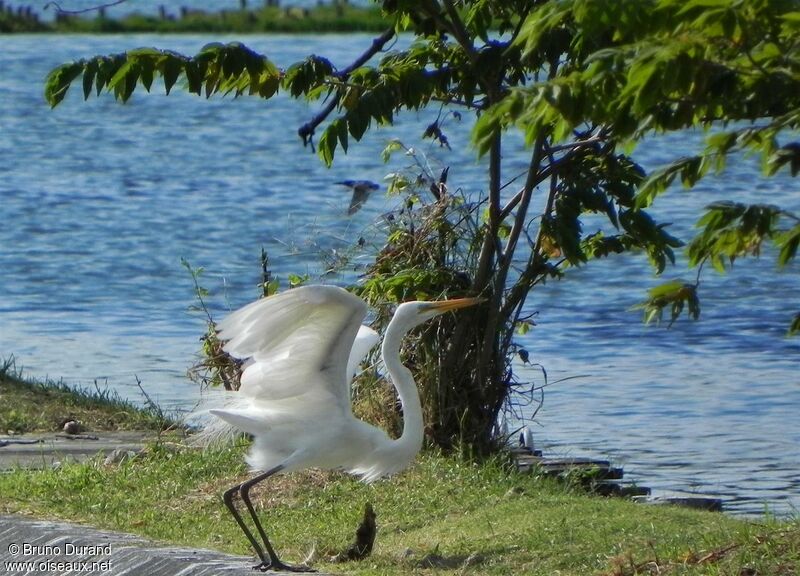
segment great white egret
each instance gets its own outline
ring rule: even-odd
[[[218,324],[219,338],[226,342],[224,350],[235,358],[246,359],[239,390],[226,395],[223,407],[208,409],[209,413],[221,419],[207,422],[201,434],[208,438],[229,435],[237,429],[253,436],[254,440],[245,461],[260,474],[225,491],[222,499],[261,561],[256,568],[307,571],[306,567],[288,566],[280,560],[255,512],[249,495],[252,487],[274,474],[307,468],[342,469],[370,482],[403,469],[411,463],[421,447],[423,439],[423,418],[419,395],[411,373],[399,360],[402,337],[414,327],[444,312],[477,304],[481,299],[467,298],[436,302],[417,301],[400,304],[386,330],[382,346],[383,362],[401,401],[404,420],[402,436],[392,440],[385,431],[355,418],[351,410],[350,381],[360,360],[378,340],[377,333],[361,324],[367,311],[365,302],[343,289],[331,286],[304,286],[253,302],[232,313]],[[237,495],[242,500],[260,537],[260,543],[245,523],[234,501]]]

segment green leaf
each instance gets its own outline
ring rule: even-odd
[[[361,139],[368,128],[370,124],[370,116],[365,112],[358,109],[357,110],[351,111],[346,115],[346,119],[349,132],[357,141]]]
[[[381,157],[384,163],[388,163],[393,153],[405,149],[401,141],[397,139],[392,139],[384,148],[381,153]]]
[[[168,95],[180,75],[184,69],[185,61],[168,54],[161,64],[161,71],[164,82],[166,95]]]
[[[77,62],[72,62],[58,67],[51,71],[46,80],[45,89],[45,98],[52,109],[62,101],[66,94],[72,81],[79,76],[84,69],[84,60]]]
[[[387,188],[387,194],[391,195],[403,193],[410,188],[412,184],[404,174],[398,173],[389,173],[386,177],[389,181]]]
[[[87,100],[91,94],[98,67],[96,60],[91,60],[85,64],[83,75],[83,88],[84,100]]]
[[[156,48],[150,47],[144,47],[135,49],[127,51],[128,58],[136,60],[140,62],[146,59],[157,60],[163,56],[165,52]]]
[[[325,129],[319,141],[318,148],[318,154],[325,164],[329,167],[332,165],[338,138],[338,129],[332,122]]]
[[[126,103],[134,91],[139,77],[139,67],[134,61],[126,60],[117,70],[108,83],[108,88],[114,90],[115,98]]]
[[[184,67],[184,71],[187,80],[189,92],[193,93],[197,95],[201,95],[202,91],[203,82],[205,74],[205,70],[201,68],[196,60],[187,61]]]
[[[531,328],[533,324],[529,321],[522,320],[515,322],[515,331],[517,335],[523,336],[527,334]]]
[[[779,266],[783,267],[791,260],[795,258],[798,248],[800,245],[800,223],[791,229],[782,233],[776,238],[776,243],[780,248],[778,260]]]
[[[342,119],[337,119],[334,123],[336,127],[337,135],[339,143],[343,151],[346,153],[348,148],[348,128],[346,122]]]
[[[310,278],[309,274],[299,275],[292,273],[288,274],[289,287],[290,289],[295,288],[304,284],[308,282]]]
[[[115,72],[108,82],[109,89],[124,90],[125,79],[132,65],[131,61],[126,61],[121,66],[117,67]],[[118,87],[122,86],[122,88]]]
[[[281,81],[281,72],[274,64],[264,57],[261,61],[262,67],[261,72],[258,78],[258,95],[263,98],[268,99],[278,92]]]
[[[276,278],[268,282],[265,288],[265,295],[267,296],[277,294],[279,290],[280,284],[279,280]]]
[[[696,285],[684,283],[678,280],[673,280],[657,286],[648,290],[648,299],[632,308],[644,310],[644,322],[648,324],[655,321],[660,322],[663,316],[664,309],[669,308],[670,312],[670,320],[669,325],[673,324],[680,316],[684,309],[688,304],[688,314],[691,319],[698,320],[700,313],[700,305]]]
[[[788,331],[787,336],[793,336],[800,333],[800,313],[797,313],[794,317]]]
[[[153,82],[154,78],[154,68],[152,62],[148,62],[141,66],[140,80],[145,89],[149,92]]]
[[[678,280],[673,280],[661,284],[648,290],[648,294],[651,299],[667,298],[676,294],[684,285],[684,283]]]
[[[749,205],[726,201],[713,203],[707,207],[707,213],[696,223],[702,230],[690,243],[688,253],[691,265],[696,265],[708,259],[719,272],[725,271],[726,262],[731,263],[739,256],[759,256],[764,241],[778,237],[777,226],[781,213],[777,206],[755,204]],[[788,258],[791,251],[791,238],[787,238],[789,245],[785,254]]]

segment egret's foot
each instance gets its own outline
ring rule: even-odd
[[[280,571],[304,573],[316,572],[316,569],[303,565],[288,565],[277,559],[267,562],[262,562],[257,565],[253,566],[253,570],[257,570],[262,572],[273,571]]]

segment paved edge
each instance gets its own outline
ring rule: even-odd
[[[160,546],[139,536],[125,533],[106,531],[72,523],[31,519],[24,516],[0,516],[0,572],[10,575],[46,575],[61,576],[65,574],[117,576],[127,575],[170,576],[208,576],[219,575],[234,576],[260,574],[253,570],[254,558],[230,555],[205,549]],[[268,572],[276,576],[289,573]]]
[[[100,453],[111,454],[116,450],[123,452],[131,451],[138,452],[149,442],[157,438],[153,433],[145,431],[134,431],[110,432],[101,432],[76,435],[69,435],[61,433],[43,433],[12,436],[0,436],[0,472],[20,468],[36,469],[51,468],[58,462],[66,460],[81,461]]]

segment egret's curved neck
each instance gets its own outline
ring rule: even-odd
[[[408,450],[413,457],[420,449],[423,441],[424,433],[423,417],[419,393],[410,370],[403,365],[400,360],[400,350],[402,339],[413,326],[408,326],[401,322],[395,322],[396,317],[390,323],[385,333],[382,346],[382,355],[385,366],[398,393],[403,410],[403,431],[401,436],[395,443],[400,450]]]

